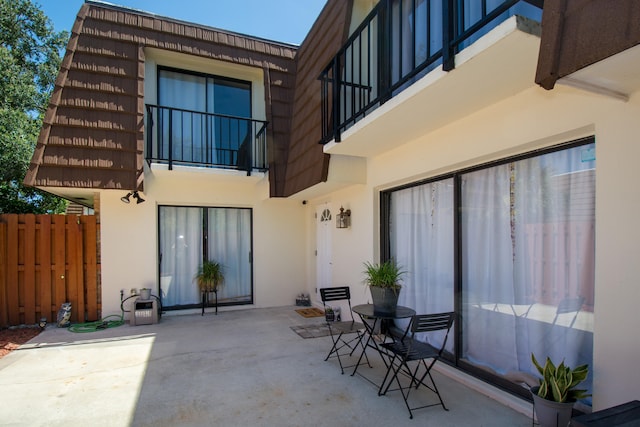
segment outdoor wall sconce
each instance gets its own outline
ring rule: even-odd
[[[341,228],[346,228],[350,227],[350,222],[351,210],[347,208],[346,212],[343,207],[341,207],[339,212],[336,216],[336,228],[343,229]]]
[[[132,195],[135,200],[136,198],[136,204],[139,204],[144,202],[145,200],[139,195],[137,191],[133,191],[135,192],[130,192],[128,193],[120,199],[123,203],[129,204],[130,202],[130,198]]]

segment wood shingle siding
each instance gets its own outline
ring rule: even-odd
[[[291,141],[288,151],[288,157],[284,195],[288,196],[326,180],[328,172],[329,155],[325,155],[319,142],[321,138],[321,89],[318,77],[347,38],[353,4],[353,0],[329,0],[298,51],[295,91],[291,133]]]
[[[640,3],[636,0],[617,0],[614,8],[609,2],[597,0],[558,0],[553,2],[545,2],[542,20],[542,33],[535,82],[546,89],[552,89],[558,79],[565,77],[585,67],[640,44]]]
[[[266,100],[267,137],[269,142],[271,195],[280,196],[284,193],[285,165],[290,132],[295,66],[296,47],[157,16],[112,5],[88,1],[81,8],[77,16],[28,173],[25,179],[26,185],[74,187],[105,189],[143,189],[144,105],[144,48],[154,48],[260,68],[264,74]]]

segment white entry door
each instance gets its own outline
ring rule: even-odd
[[[332,286],[331,239],[331,227],[333,223],[333,214],[329,205],[325,204],[317,208],[316,213],[317,234],[316,243],[317,241],[316,254],[316,267],[317,277],[316,288],[317,296],[319,299],[319,293],[318,289]]]

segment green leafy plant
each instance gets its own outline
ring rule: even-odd
[[[400,283],[405,272],[394,260],[388,260],[381,263],[364,262],[365,269],[363,273],[365,274],[365,284],[371,287],[390,288],[394,290],[398,290],[402,287]]]
[[[38,214],[63,213],[68,202],[52,194],[31,186],[35,181],[26,186],[24,182],[37,141],[44,115],[47,109],[61,61],[60,55],[67,43],[69,34],[65,32],[55,32],[52,23],[41,9],[37,2],[29,0],[0,0],[0,213],[33,213]]]
[[[223,266],[218,262],[213,260],[209,260],[202,263],[199,268],[195,278],[201,292],[217,292],[220,287],[223,286],[224,282]]]
[[[588,365],[584,364],[572,369],[564,364],[564,360],[556,367],[548,356],[544,367],[540,365],[532,352],[532,362],[542,377],[537,395],[545,399],[557,402],[572,402],[590,396],[585,390],[574,388],[580,383],[585,380],[588,374]]]

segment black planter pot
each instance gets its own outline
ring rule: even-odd
[[[370,290],[374,308],[374,312],[382,314],[394,314],[396,310],[400,288],[396,289],[370,286]]]

